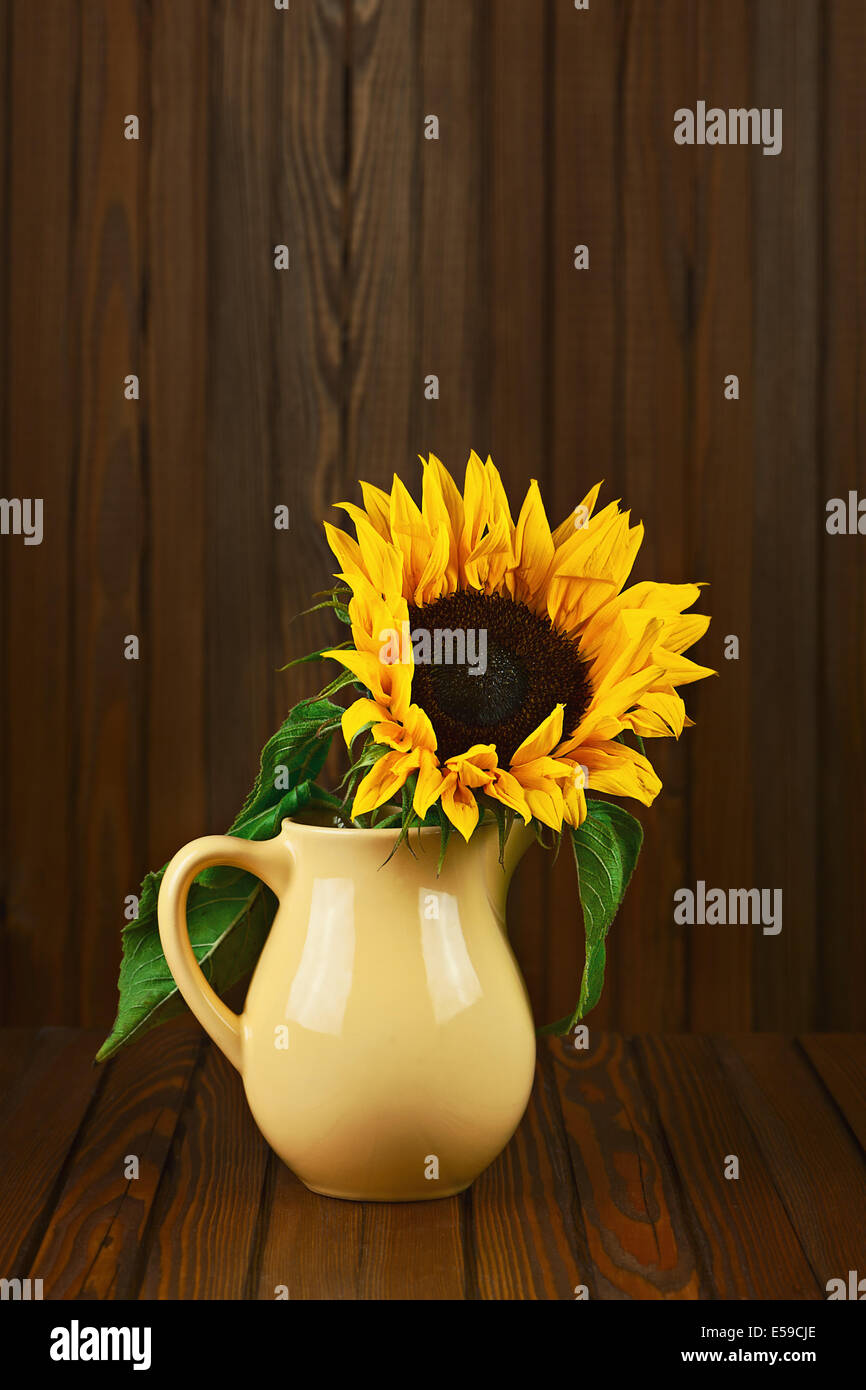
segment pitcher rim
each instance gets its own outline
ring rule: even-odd
[[[286,827],[290,826],[312,834],[330,836],[344,836],[346,832],[373,837],[399,837],[401,831],[399,826],[381,827],[363,827],[350,825],[342,827],[332,826],[322,826],[306,823],[302,820],[287,816],[281,820],[281,832],[285,832]],[[440,827],[436,826],[412,827],[407,833],[407,837],[419,835],[426,837],[434,835],[438,837],[441,833]],[[497,825],[492,815],[489,820],[480,819],[473,834],[482,830],[486,831]]]

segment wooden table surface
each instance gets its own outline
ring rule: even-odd
[[[461,1197],[414,1204],[356,1204],[313,1196],[269,1150],[251,1120],[239,1077],[190,1020],[159,1028],[103,1068],[90,1064],[101,1035],[67,1028],[0,1032],[0,1276],[42,1278],[44,1298],[272,1298],[283,1285],[291,1298],[572,1299],[580,1285],[595,1299],[825,1299],[827,1280],[866,1270],[866,1036],[598,1037],[586,1053],[561,1040],[541,1043],[536,1084],[526,1118],[503,1156]],[[139,1157],[139,1177],[124,1176],[129,1154]],[[739,1178],[726,1178],[731,1155],[739,1161]]]

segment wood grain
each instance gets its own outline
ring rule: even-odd
[[[862,1147],[866,1150],[866,1053],[861,1037],[848,1034],[814,1034],[801,1037],[799,1042]]]
[[[719,1043],[718,1050],[737,1101],[760,1145],[763,1169],[772,1173],[790,1222],[823,1290],[829,1278],[846,1278],[848,1269],[857,1269],[866,1236],[866,1185],[862,1151],[813,1072],[807,1067],[790,1039],[774,1035],[746,1035]]]
[[[0,1267],[11,1277],[24,1277],[55,1206],[55,1189],[62,1180],[63,1170],[73,1149],[82,1119],[105,1076],[91,1063],[101,1038],[95,1031],[46,1028],[33,1035],[29,1062],[21,1071],[0,1104]]]
[[[645,537],[632,574],[633,581],[691,579],[686,533],[693,426],[691,406],[694,321],[695,205],[693,191],[698,151],[672,143],[672,115],[694,84],[695,7],[678,1],[666,7],[665,29],[658,24],[656,7],[636,3],[626,8],[619,55],[617,276],[618,450],[605,499],[622,497],[634,523],[644,522]],[[672,922],[673,892],[687,881],[687,772],[685,747],[655,739],[647,749],[664,787],[654,811],[640,814],[646,835],[642,855],[610,952],[617,1014],[626,1030],[674,1029],[685,1025],[685,941]],[[664,487],[659,486],[659,467],[664,468]],[[638,953],[641,970],[631,968]]]
[[[24,546],[22,537],[2,537],[5,671],[2,719],[4,747],[4,968],[0,975],[4,1022],[71,1022],[82,1017],[74,931],[46,929],[57,911],[57,883],[71,883],[76,819],[72,755],[78,735],[72,693],[76,639],[70,589],[73,578],[74,460],[77,456],[80,401],[76,344],[78,307],[72,285],[76,241],[78,138],[74,112],[80,80],[80,36],[77,7],[65,6],[50,26],[26,0],[8,7],[9,48],[2,68],[10,85],[5,100],[8,277],[4,327],[6,372],[5,399],[4,496],[43,498],[45,536],[40,546]],[[45,788],[55,792],[50,836],[46,839]]]
[[[801,1248],[799,1233],[793,1228],[783,1191],[788,1177],[788,1155],[778,1150],[771,1159],[755,1135],[753,1107],[743,1106],[741,1093],[732,1096],[730,1077],[715,1065],[711,1040],[697,1037],[639,1039],[637,1053],[652,1092],[689,1215],[703,1277],[703,1296],[745,1299],[805,1299],[817,1296],[814,1267]],[[739,1161],[739,1177],[724,1175],[732,1157]],[[758,1050],[765,1046],[767,1040],[757,1039]]]
[[[421,104],[418,0],[406,0],[397,7],[384,0],[352,0],[348,173],[349,222],[347,269],[350,303],[346,328],[346,394],[345,479],[364,479],[389,489],[394,471],[408,478],[416,464],[411,436],[415,402],[423,399],[423,378],[417,329],[420,288],[418,281],[420,148],[424,142]]]
[[[361,1255],[358,1278],[358,1297],[364,1299],[419,1299],[434,1301],[459,1299],[464,1296],[465,1280],[461,1197],[418,1203],[371,1203],[365,1205],[361,1241]]]
[[[69,889],[78,924],[74,949],[70,942],[65,967],[76,981],[81,1017],[93,1017],[116,984],[116,955],[104,947],[119,931],[125,897],[137,889],[142,847],[147,841],[144,729],[147,649],[142,598],[146,543],[146,456],[138,404],[124,397],[124,377],[142,370],[143,265],[147,154],[147,34],[142,32],[143,12],[135,0],[95,2],[83,6],[77,140],[84,156],[77,165],[74,279],[76,299],[74,351],[80,364],[77,464],[72,474],[70,539],[75,562],[68,594],[74,606],[69,700],[76,734],[69,773],[69,815],[77,830]],[[132,112],[145,124],[144,140],[124,139],[124,119]],[[139,638],[139,659],[125,659],[127,637]]]
[[[718,671],[720,678],[694,684],[683,691],[687,708],[696,725],[681,742],[688,769],[688,884],[753,886],[756,882],[753,849],[754,808],[751,689],[756,655],[752,643],[752,574],[749,548],[731,544],[731,538],[750,528],[755,462],[755,395],[760,389],[752,359],[753,293],[753,184],[770,160],[751,148],[727,148],[718,159],[702,160],[694,185],[696,227],[693,272],[692,432],[688,490],[688,577],[709,583],[694,609],[713,614],[699,660]],[[699,1032],[749,1028],[752,1020],[753,928],[686,927],[688,1025]],[[696,37],[696,91],[723,94],[728,107],[749,107],[757,102],[749,59],[752,7],[742,2],[724,8],[700,6]],[[739,379],[739,400],[726,400],[724,382],[732,374]],[[725,658],[726,640],[731,635],[739,641],[739,660]]]
[[[210,5],[208,248],[208,291],[207,470],[205,494],[206,563],[206,724],[210,830],[223,830],[233,819],[254,779],[260,748],[272,732],[274,670],[281,663],[278,626],[270,619],[274,603],[269,563],[275,542],[273,503],[273,404],[278,345],[274,335],[275,305],[286,292],[286,280],[299,272],[296,260],[287,270],[275,269],[275,247],[287,244],[277,224],[275,193],[282,141],[278,116],[280,72],[285,16],[269,7],[251,7],[239,0]]]
[[[32,1277],[42,1278],[45,1298],[125,1299],[135,1295],[134,1281],[140,1246],[187,1091],[204,1046],[201,1030],[194,1021],[182,1020],[148,1035],[134,1052],[123,1053],[108,1068],[96,1104],[91,1108],[78,1133],[74,1157],[66,1168],[50,1224],[32,1261]],[[138,1160],[138,1176],[127,1177],[130,1157]]]
[[[460,478],[472,448],[486,458],[491,449],[487,353],[490,349],[489,302],[491,288],[488,250],[493,232],[486,219],[495,216],[495,209],[482,210],[488,172],[487,49],[488,28],[483,7],[477,0],[448,0],[422,6],[420,17],[420,85],[424,117],[434,113],[440,121],[439,140],[417,139],[416,170],[419,200],[418,307],[419,382],[413,382],[412,453],[403,476],[414,481],[419,466],[414,455],[434,453]],[[439,376],[439,400],[427,400],[420,386],[429,373]],[[488,16],[495,27],[502,6],[494,5]]]
[[[586,1052],[563,1040],[543,1041],[530,1105],[513,1141],[461,1197],[413,1204],[353,1203],[311,1194],[268,1148],[252,1121],[237,1074],[191,1021],[177,1020],[100,1070],[91,1065],[98,1034],[64,1029],[0,1030],[0,1264],[6,1277],[39,1278],[49,1299],[99,1298],[409,1300],[825,1299],[827,1279],[847,1276],[862,1245],[866,1161],[863,1089],[866,1043],[864,1035],[750,1036],[709,1038],[597,1035]],[[140,1159],[139,1177],[128,1180],[123,1169],[133,1153]],[[740,1160],[738,1179],[723,1176],[733,1154]]]
[[[2,1105],[31,1058],[34,1041],[34,1030],[26,1027],[5,1028],[0,1031],[0,1105]]]
[[[762,104],[784,109],[783,150],[778,157],[762,157],[754,175],[755,251],[755,422],[760,447],[754,474],[752,545],[754,663],[751,682],[753,743],[752,783],[760,789],[759,813],[755,818],[755,871],[759,886],[783,890],[784,924],[779,936],[755,936],[755,1025],[767,1030],[813,1027],[816,1012],[816,800],[802,791],[818,777],[817,708],[817,534],[822,521],[816,470],[819,270],[820,248],[819,105],[820,5],[806,1],[793,10],[776,0],[755,9],[755,80]]]
[[[266,1189],[266,1225],[253,1278],[251,1296],[267,1300],[287,1295],[289,1299],[355,1299],[358,1295],[358,1283],[364,1226],[364,1210],[360,1204],[325,1198],[309,1191],[275,1155],[270,1154]]]
[[[632,1056],[623,1041],[600,1035],[587,1052],[578,1051],[567,1040],[551,1046],[551,1055],[593,1269],[592,1296],[608,1299],[698,1298],[701,1293],[701,1279],[695,1242],[649,1096],[644,1091]]]
[[[180,7],[158,0],[152,7],[149,102],[144,150],[149,155],[146,216],[147,301],[141,402],[137,406],[147,443],[149,551],[146,571],[147,659],[142,675],[147,693],[146,761],[148,830],[146,841],[136,845],[138,877],[171,858],[178,846],[202,833],[208,822],[204,636],[206,524],[207,360],[207,155],[208,5],[201,0]]]
[[[142,1273],[138,1296],[144,1298],[174,1298],[179,1297],[240,1299],[246,1293],[268,1158],[268,1150],[252,1119],[238,1074],[214,1047],[209,1047],[187,1098],[176,1132],[169,1163],[165,1166],[142,1243]]]
[[[591,1263],[579,1203],[575,1195],[569,1155],[554,1077],[548,1065],[548,1045],[541,1047],[535,1088],[526,1114],[511,1144],[465,1196],[471,1238],[467,1255],[471,1269],[471,1296],[483,1299],[574,1299],[576,1289],[590,1287]]]
[[[345,477],[344,340],[348,302],[346,263],[349,203],[345,177],[348,145],[349,6],[342,0],[311,0],[277,17],[273,37],[279,56],[276,122],[279,139],[273,165],[275,239],[291,247],[294,270],[278,278],[271,299],[272,322],[267,413],[271,435],[269,468],[270,504],[290,507],[289,531],[271,531],[270,553],[265,552],[269,654],[274,667],[344,638],[338,621],[324,612],[297,617],[314,603],[312,593],[331,586],[336,562],[325,540],[322,518],[339,521],[332,504],[348,497],[360,501]],[[276,729],[293,703],[321,689],[338,672],[334,663],[317,663],[270,675],[270,726]]]
[[[866,114],[861,96],[866,58],[866,11],[852,0],[836,0],[826,8],[824,90],[822,348],[819,497],[821,581],[818,619],[821,626],[817,696],[820,746],[816,787],[818,850],[817,912],[827,928],[818,932],[815,1025],[822,1028],[861,1029],[866,1025],[866,993],[851,982],[866,979],[866,937],[862,931],[849,931],[844,924],[863,921],[866,914],[866,861],[862,852],[863,788],[866,772],[866,656],[861,636],[866,629],[866,570],[860,536],[827,535],[825,506],[831,498],[848,498],[850,489],[866,497],[866,347],[863,340],[866,317]],[[828,729],[842,731],[839,739],[825,737]]]

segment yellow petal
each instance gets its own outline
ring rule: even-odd
[[[453,592],[449,586],[449,565],[452,560],[450,537],[445,525],[440,525],[434,535],[427,558],[414,590],[414,604],[420,608],[446,593]]]
[[[621,598],[624,606],[631,608],[645,607],[656,613],[681,613],[695,603],[700,595],[703,585],[694,583],[676,584],[668,584],[651,581],[643,581],[622,592]]]
[[[429,457],[428,466],[436,476],[443,501],[449,516],[451,525],[451,534],[456,544],[462,535],[464,522],[464,507],[462,495],[451,475],[438,458],[431,453]]]
[[[390,525],[390,499],[388,493],[376,486],[362,481],[360,484],[365,506],[370,522],[386,542],[391,540]]]
[[[465,581],[469,586],[491,592],[498,588],[507,571],[514,566],[514,558],[511,540],[504,518],[497,518],[490,527],[466,556],[464,562]]]
[[[565,801],[561,790],[557,784],[549,782],[546,790],[531,788],[525,789],[525,796],[532,816],[556,831],[560,831],[565,811]]]
[[[490,782],[497,764],[497,755],[493,745],[475,745],[464,754],[448,759],[446,765],[449,770],[455,772],[464,786],[475,789],[487,786]]]
[[[408,598],[412,598],[428,557],[432,541],[432,537],[421,512],[399,477],[395,473],[390,498],[390,527],[393,541],[400,551],[403,561],[403,593]]]
[[[345,710],[341,719],[341,728],[346,745],[350,747],[358,733],[364,727],[382,720],[388,711],[371,699],[361,697]]]
[[[441,571],[441,581],[434,596],[454,593],[459,586],[459,543],[454,531],[454,521],[445,500],[441,475],[433,463],[422,460],[423,467],[422,500],[422,514],[436,545],[441,532],[445,539],[445,563],[442,569],[437,555],[437,572]],[[419,586],[424,586],[427,578],[426,567]]]
[[[489,539],[482,556],[477,545],[471,559],[480,586],[488,593],[501,591],[506,575],[515,565],[515,538],[516,532],[507,497],[500,475],[489,457],[485,465],[489,483],[490,508]]]
[[[667,650],[674,653],[682,653],[704,636],[710,624],[710,617],[702,614],[687,614],[666,622],[660,644]]]
[[[546,583],[553,560],[555,549],[537,481],[532,479],[517,521],[515,539],[516,567],[513,572],[514,596],[523,601],[534,611],[545,606]]]
[[[403,717],[403,723],[412,741],[413,747],[430,752],[435,752],[437,745],[436,736],[429,718],[424,710],[416,704],[412,704]]]
[[[587,814],[585,790],[581,780],[572,779],[562,785],[564,804],[564,819],[567,823],[575,828],[579,828],[585,819]]]
[[[513,767],[513,774],[519,782],[524,791],[531,789],[546,789],[549,782],[562,781],[570,775],[570,768],[568,764],[557,759],[545,756],[531,760]]]
[[[374,654],[351,649],[334,649],[321,654],[339,662],[354,674],[362,685],[369,690],[374,700],[388,710],[393,717],[401,719],[408,710],[411,699],[412,667],[401,664],[391,665],[382,662]]]
[[[420,768],[413,799],[413,808],[417,816],[423,821],[432,805],[439,799],[445,778],[434,755],[422,753]]]
[[[590,520],[603,482],[598,482],[553,533],[552,537],[555,547],[559,546]]]
[[[663,632],[664,620],[643,610],[621,610],[616,621],[606,634],[600,646],[594,648],[581,642],[581,651],[590,664],[589,674],[593,691],[599,696],[607,689],[650,665],[660,665],[654,649]]]
[[[678,739],[686,724],[687,718],[683,701],[675,692],[657,692],[649,691],[643,695],[637,708],[623,716],[623,724],[642,737],[673,736]]]
[[[523,790],[516,777],[503,769],[498,769],[493,781],[487,788],[488,794],[497,799],[508,808],[514,811],[522,817],[526,824],[531,817],[531,812]]]
[[[441,804],[448,818],[467,842],[478,823],[479,815],[478,806],[472,791],[461,784],[455,773],[449,772],[441,789]]]
[[[328,544],[337,558],[341,570],[347,576],[357,574],[361,575],[369,581],[369,577],[360,547],[350,536],[326,521],[324,527]]]
[[[404,785],[409,775],[418,765],[418,755],[408,755],[396,752],[389,752],[377,761],[363,779],[357,790],[352,809],[353,818],[367,813],[390,800],[393,795]]]
[[[381,682],[382,665],[372,654],[351,649],[334,649],[322,653],[322,657],[334,659],[351,671],[366,688],[370,690],[378,703],[387,705],[387,698]]]
[[[597,727],[599,717],[610,716],[620,721],[626,713],[643,700],[645,695],[662,676],[662,668],[656,665],[648,665],[612,684],[606,684],[594,694],[590,705],[576,733],[583,727],[585,733],[589,734],[585,724],[591,715]]]
[[[606,743],[601,741],[597,744],[584,744],[577,754],[579,761],[585,764],[589,770],[589,782],[592,789],[609,794],[631,797],[649,806],[662,787],[660,780],[646,757],[623,744],[613,741]]]
[[[521,744],[515,752],[511,760],[512,771],[518,766],[550,753],[561,740],[563,723],[564,704],[559,703],[544,721]]]
[[[665,683],[674,686],[690,683],[718,673],[714,670],[697,664],[682,655],[668,652],[661,648],[657,647],[653,650],[652,657],[653,661],[662,668],[665,674]]]
[[[365,569],[376,591],[390,598],[405,592],[403,586],[403,558],[400,548],[383,537],[373,525],[364,511],[351,503],[339,503],[339,507],[347,512],[354,522]]]
[[[459,544],[460,574],[461,583],[477,587],[475,576],[467,572],[467,560],[473,553],[480,541],[488,522],[490,501],[490,481],[480,457],[473,450],[467,463],[465,475],[463,504],[464,514],[463,526]]]

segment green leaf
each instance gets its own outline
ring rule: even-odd
[[[326,698],[316,698],[302,701],[292,709],[281,727],[268,742],[262,752],[259,774],[229,832],[250,839],[260,839],[275,834],[279,824],[276,815],[282,796],[303,780],[313,781],[318,776],[327,757],[333,731],[338,726],[343,712],[342,708]],[[255,823],[270,810],[276,813],[265,823],[274,827],[259,834],[248,833],[247,827]]]
[[[506,808],[500,803],[492,798],[484,797],[483,804],[485,812],[491,815],[497,824],[498,834],[498,861],[500,865],[504,865],[504,857],[507,835],[510,828],[507,824],[506,817]]]
[[[326,654],[331,651],[336,650],[343,650],[351,647],[352,643],[348,640],[341,643],[331,645],[291,661],[281,667],[277,668],[280,673],[300,664],[305,664],[326,659]]]
[[[277,907],[274,895],[252,874],[230,866],[214,866],[201,872],[189,893],[187,915],[190,941],[198,963],[216,992],[221,994],[250,972],[257,961]],[[298,813],[313,797],[313,782],[324,762],[342,709],[325,698],[301,701],[265,746],[257,779],[228,833],[251,841],[273,838],[283,818]],[[165,867],[147,875],[142,885],[137,919],[123,928],[118,1013],[111,1032],[96,1056],[102,1062],[154,1026],[187,1010],[165,960],[158,931],[157,902]]]
[[[452,825],[446,814],[440,808],[438,812],[440,831],[440,845],[436,871],[437,878],[440,876],[444,862],[448,844],[452,830]]]
[[[345,669],[327,685],[320,693],[321,698],[329,697],[347,686],[357,684],[357,679],[353,673]]]
[[[606,955],[606,936],[623,899],[639,855],[643,834],[641,825],[618,804],[595,798],[587,800],[587,817],[579,829],[571,831],[585,931],[586,952],[578,1002],[572,1014],[540,1029],[542,1033],[566,1034],[596,1005],[602,992]]]
[[[334,597],[329,597],[328,599],[296,614],[292,621],[325,609],[333,611],[342,623],[351,626],[351,619],[347,607]]]
[[[190,891],[187,910],[189,934],[195,957],[215,991],[221,994],[251,969],[263,948],[276,908],[276,900],[258,879],[248,873],[226,869],[227,881],[222,887],[210,888],[194,883]],[[123,954],[118,985],[120,997],[116,1019],[110,1034],[97,1054],[96,1061],[104,1061],[154,1027],[188,1010],[165,961],[158,932],[156,911],[159,888],[165,867],[148,875],[143,884],[138,919],[123,929]]]

